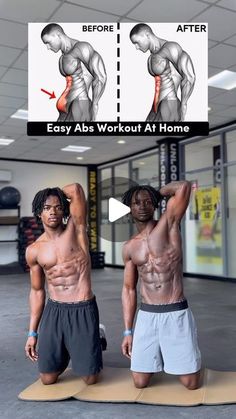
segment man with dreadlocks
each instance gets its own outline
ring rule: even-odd
[[[86,224],[86,203],[83,188],[78,184],[69,184],[62,189],[56,188],[48,188],[38,192],[32,202],[33,214],[41,219],[45,232],[32,244],[27,248],[26,259],[30,268],[31,280],[31,287],[29,300],[31,313],[28,337],[25,348],[26,354],[32,361],[38,361],[40,376],[43,384],[52,384],[56,382],[58,377],[65,369],[71,358],[73,371],[82,377],[87,384],[94,384],[97,380],[98,374],[102,367],[102,358],[99,331],[99,316],[96,301],[91,288],[90,267],[90,260]],[[49,298],[45,308],[45,278],[47,283]],[[36,349],[36,343],[39,336],[38,353]],[[67,223],[63,224],[67,218]],[[39,322],[40,329],[38,334]]]
[[[123,197],[123,203],[131,208],[131,215],[136,225],[138,233],[123,245],[123,256],[125,267],[122,294],[123,315],[125,327],[122,345],[122,353],[131,359],[131,367],[134,383],[137,388],[142,388],[147,386],[153,373],[163,370],[170,374],[178,375],[182,384],[189,389],[197,389],[200,384],[201,355],[198,347],[196,327],[192,313],[184,296],[182,277],[182,251],[180,229],[180,222],[188,206],[191,189],[191,185],[188,181],[170,182],[162,187],[159,192],[150,186],[136,186],[127,191]],[[167,203],[166,210],[158,222],[153,219],[155,209],[163,197],[169,198]],[[138,279],[140,279],[141,306],[138,312],[133,336],[133,326],[137,304],[137,287]]]

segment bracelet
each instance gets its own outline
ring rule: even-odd
[[[133,334],[133,330],[131,329],[127,329],[123,331],[123,336],[126,337],[124,336],[129,336]]]
[[[38,337],[38,333],[34,331],[29,331],[28,333],[28,337]]]

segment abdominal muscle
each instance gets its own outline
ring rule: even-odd
[[[48,269],[44,269],[47,281],[48,287],[48,292],[51,299],[63,302],[75,302],[88,300],[92,298],[93,294],[91,288],[91,281],[89,271],[89,264],[88,260],[74,257],[72,260],[56,264]]]
[[[59,112],[61,112],[68,113],[69,107],[72,101],[76,99],[83,100],[89,100],[86,85],[83,78],[78,76],[78,74],[76,74],[72,76],[66,76],[66,88],[58,100],[56,105]]]
[[[184,299],[182,277],[182,268],[180,268],[180,263],[176,263],[172,261],[164,263],[164,260],[161,258],[149,258],[148,262],[138,267],[141,283],[140,287],[140,291],[142,299],[142,302],[149,304],[168,304],[180,301]]]

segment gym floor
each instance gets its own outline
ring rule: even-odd
[[[145,417],[166,419],[173,418],[214,419],[236,419],[236,405],[199,406],[191,407],[158,406],[135,404],[123,404],[82,402],[72,399],[59,402],[24,402],[17,399],[17,395],[26,387],[35,381],[38,377],[37,366],[31,363],[24,355],[24,347],[28,328],[29,312],[28,304],[29,282],[29,274],[11,275],[0,275],[0,293],[1,297],[0,312],[0,328],[1,332],[0,357],[1,368],[0,373],[0,419],[31,419],[59,417],[64,418],[97,418],[102,419],[141,418]],[[199,342],[202,353],[203,365],[209,368],[217,370],[236,371],[236,324],[235,320],[236,308],[235,298],[236,284],[227,282],[184,277],[185,293],[196,319],[199,333]],[[106,268],[101,270],[93,270],[93,290],[96,295],[100,311],[100,322],[105,324],[108,347],[104,353],[104,366],[129,367],[129,361],[122,356],[120,348],[123,328],[121,304],[121,291],[123,270]]]

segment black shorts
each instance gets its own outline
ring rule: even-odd
[[[49,299],[43,313],[40,325],[38,351],[39,356],[38,361],[39,371],[42,373],[63,372],[68,365],[70,358],[72,362],[72,368],[75,373],[82,376],[93,375],[98,373],[102,368],[102,356],[99,332],[99,316],[98,309],[95,297],[93,299],[76,303],[69,303],[59,302]]]

